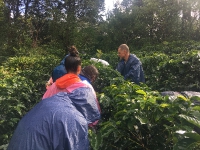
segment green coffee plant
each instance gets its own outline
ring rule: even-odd
[[[173,149],[176,144],[181,140],[180,136],[175,133],[179,130],[182,130],[188,133],[194,133],[198,139],[198,134],[193,130],[195,126],[194,124],[189,124],[183,120],[183,116],[191,117],[191,119],[195,119],[200,122],[200,120],[193,115],[194,112],[191,106],[191,101],[183,96],[180,96],[176,99],[172,101],[168,96],[162,97],[157,91],[153,91],[145,85],[139,86],[129,82],[125,82],[124,84],[114,84],[110,86],[105,88],[103,93],[99,95],[99,100],[101,104],[102,110],[102,119],[97,131],[97,135],[90,131],[91,145],[94,150],[101,149],[107,149],[111,150],[117,149],[121,150],[125,149],[129,150],[136,149],[146,150],[161,149],[167,149],[165,150]],[[188,147],[192,143],[186,143]],[[199,111],[195,111],[199,115]],[[188,138],[192,138],[188,134]]]
[[[15,57],[11,58],[1,66],[0,71],[0,101],[0,145],[7,144],[18,122],[24,114],[28,111],[39,101],[40,101],[45,91],[45,82],[49,79],[52,69],[56,64],[58,60],[55,56],[51,55],[47,57],[40,55],[33,55],[29,57],[27,56]]]
[[[83,60],[82,65],[82,67],[89,65],[93,65],[98,69],[99,73],[99,75],[95,82],[93,83],[92,84],[94,88],[97,93],[101,93],[104,88],[111,85],[115,83],[123,83],[124,81],[124,79],[119,72],[113,69],[112,66],[108,65],[110,66],[105,66],[99,62],[97,63],[94,62],[89,60]]]
[[[200,63],[199,58],[200,60],[200,54],[198,50],[191,50],[189,51],[182,51],[181,53],[168,55],[162,52],[152,52],[149,54],[142,57],[141,56],[141,60],[143,64],[143,68],[145,73],[146,84],[154,90],[165,91],[169,90],[178,91],[190,90],[191,91],[198,91],[200,90],[199,77],[200,79],[199,73],[199,69]]]

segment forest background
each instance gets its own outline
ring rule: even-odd
[[[52,70],[68,52],[68,47],[72,45],[76,46],[80,52],[84,66],[92,62],[88,60],[92,57],[104,59],[110,63],[110,67],[103,67],[98,63],[96,67],[100,70],[100,75],[94,86],[98,94],[103,113],[98,135],[91,133],[91,147],[94,149],[117,149],[116,145],[121,148],[140,149],[170,149],[174,148],[181,149],[180,144],[184,150],[184,147],[198,145],[200,140],[199,134],[192,134],[193,126],[199,126],[200,117],[199,112],[200,108],[196,106],[193,110],[192,101],[182,97],[172,104],[167,98],[161,98],[158,93],[164,91],[189,91],[200,92],[200,86],[199,82],[200,76],[199,68],[200,66],[200,0],[124,0],[115,4],[113,10],[105,11],[105,0],[4,0],[0,0],[0,63],[1,67],[0,75],[1,79],[0,84],[0,145],[7,144],[19,120],[29,110],[37,103],[39,102],[45,90],[45,84],[51,75]],[[118,61],[117,54],[117,48],[121,43],[125,43],[130,47],[130,51],[138,56],[142,61],[146,77],[146,81],[145,85],[139,86],[129,83],[124,83],[123,78],[114,70]],[[122,105],[123,98],[126,102],[128,96],[132,95],[131,99],[143,99],[150,100],[149,104],[139,101],[133,103],[138,109],[130,108],[130,115],[135,110],[135,118],[126,115],[124,110],[128,111],[127,103]],[[180,136],[175,134],[177,129],[187,130],[190,134]],[[134,125],[134,134],[128,138],[126,137],[133,132],[125,131]],[[114,106],[109,100],[114,98],[116,106],[120,103],[118,109],[114,110]],[[195,118],[186,119],[190,124],[183,121],[184,115]],[[181,104],[180,100],[183,100],[183,109],[179,110]],[[164,118],[159,115],[166,111],[166,115]],[[152,135],[157,135],[163,131],[165,131],[154,139]],[[183,136],[187,136],[189,140],[185,142]],[[164,103],[157,102],[158,96]],[[120,91],[116,91],[116,86],[121,87]],[[122,124],[119,120],[123,120],[127,123]],[[137,114],[139,108],[143,113]],[[141,132],[137,132],[140,125]],[[127,89],[127,85],[131,90]],[[119,130],[116,126],[120,126]]]

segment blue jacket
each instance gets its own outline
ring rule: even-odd
[[[53,69],[52,76],[53,82],[54,82],[59,78],[66,74],[67,72],[65,68],[65,60],[68,55],[66,55],[62,61],[61,60],[60,64]]]
[[[76,89],[71,93],[61,92],[49,98],[47,98],[41,101],[21,119],[12,137],[7,150],[89,150],[88,131],[88,124],[100,119],[100,113],[96,103],[95,96],[91,90],[91,88],[82,87],[77,89]]]
[[[52,73],[52,78],[54,83],[58,78],[59,78],[66,74],[67,72],[65,68],[65,60],[68,55],[66,55],[62,61],[61,61],[59,65],[55,67]],[[89,83],[91,84],[90,80],[84,76],[80,74],[79,73],[79,77],[82,81],[85,80]]]
[[[86,80],[90,85],[91,83],[91,82],[88,78],[81,74],[78,75],[79,77],[82,81]]]
[[[138,83],[143,82],[144,84],[145,80],[144,73],[141,61],[135,56],[137,55],[131,54],[130,55],[127,62],[126,61],[126,64],[124,60],[120,60],[117,66],[116,70],[120,72],[123,77],[124,75],[124,79],[126,80],[128,79],[137,84],[140,84]]]

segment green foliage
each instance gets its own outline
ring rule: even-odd
[[[173,101],[168,98],[170,97],[164,97],[160,96],[158,92],[152,91],[148,87],[144,85],[140,86],[133,84],[129,82],[125,82],[124,84],[119,83],[115,85],[114,84],[104,89],[104,93],[99,95],[99,100],[101,104],[102,110],[102,119],[97,134],[90,134],[92,143],[91,144],[94,149],[149,149],[173,149],[174,144],[186,135],[177,135],[175,131],[183,129],[181,130],[187,131],[188,135],[187,136],[189,140],[194,139],[192,144],[197,145],[194,141],[195,139],[198,144],[197,138],[198,140],[199,136],[196,132],[192,132],[195,124],[188,124],[182,121],[182,116],[186,116],[191,118],[191,120],[195,118],[191,109],[191,104],[190,100],[183,97],[179,97]],[[185,143],[187,147],[192,143]],[[196,112],[199,116],[200,113]]]
[[[81,55],[83,67],[90,64],[95,65],[99,71],[99,76],[93,85],[97,93],[101,108],[102,116],[100,123],[97,127],[97,133],[90,130],[90,141],[92,149],[136,149],[183,149],[186,147],[189,149],[199,149],[199,134],[200,106],[193,106],[193,100],[199,100],[196,96],[190,99],[180,96],[173,100],[168,97],[162,97],[158,92],[168,90],[178,91],[183,90],[199,90],[199,53],[198,49],[199,43],[190,41],[186,42],[177,41],[172,43],[166,41],[162,44],[145,47],[140,51],[131,48],[131,52],[135,53],[142,61],[146,77],[146,84],[137,85],[124,80],[122,76],[115,70],[118,61],[117,52],[112,51],[104,53],[104,51],[99,49],[96,51],[81,51]],[[0,96],[0,145],[7,144],[14,130],[19,119],[39,101],[45,91],[45,82],[49,79],[52,69],[58,64],[64,55],[64,50],[46,45],[40,48],[30,49],[26,48],[16,49],[17,57],[11,57],[2,63],[0,70]],[[111,66],[105,66],[100,63],[95,63],[88,60],[92,57],[94,57],[106,60]],[[181,130],[185,133],[177,132]]]
[[[101,63],[100,62],[96,63],[92,61],[86,60],[85,62],[84,60],[82,66],[85,67],[83,66],[91,65],[91,64],[95,66],[98,70],[99,71],[99,75],[97,79],[96,79],[94,83],[92,83],[92,84],[94,88],[97,93],[102,93],[102,90],[106,87],[119,82],[121,83],[125,82],[124,81],[123,75],[122,77],[119,72],[113,69],[112,70],[112,66],[105,66]]]
[[[200,134],[198,130],[199,130],[200,126],[199,122],[200,120],[200,115],[199,111],[196,111],[193,109],[194,110],[192,114],[192,118],[191,116],[183,115],[178,115],[182,118],[188,123],[193,125],[194,126],[196,127],[193,129],[196,129],[198,133],[198,134],[194,132],[190,133],[192,132],[185,132],[181,134],[176,134],[176,139],[174,140],[179,141],[175,144],[174,149],[175,150],[183,150],[187,148],[188,149],[193,149],[191,150],[199,149],[200,147],[200,137],[199,133]],[[198,107],[200,106],[195,106]]]
[[[115,8],[107,13],[104,11],[104,0],[91,0],[83,1],[79,0],[63,1],[44,1],[40,3],[37,1],[29,1],[27,2],[20,0],[16,2],[9,1],[5,3],[1,0],[0,7],[0,31],[1,35],[0,40],[0,48],[8,55],[12,56],[16,53],[15,49],[20,51],[22,47],[37,47],[43,45],[53,45],[66,50],[68,46],[75,45],[80,49],[88,50],[87,52],[100,49],[104,52],[112,51],[116,49],[120,44],[125,43],[134,48],[139,49],[146,45],[162,43],[166,41],[185,40],[194,40],[198,41],[200,36],[199,28],[198,11],[200,3],[198,0],[184,0],[180,1],[169,0],[165,1],[161,0],[141,0],[139,1],[123,0],[122,3],[115,4]],[[107,18],[102,18],[103,14],[106,14]],[[20,6],[24,6],[23,10]]]
[[[1,34],[0,39],[0,64],[4,61],[6,60],[7,56],[12,55],[11,51],[12,52],[10,49],[7,49],[8,45],[7,44],[7,37],[9,25],[8,22],[6,15],[8,12],[8,11],[4,4],[4,1],[1,0],[0,3],[0,36]]]
[[[115,51],[107,52],[108,53],[103,53],[100,58],[100,59],[107,60],[105,61],[109,62],[110,66],[115,70],[117,66],[117,64],[119,60],[119,58],[117,54],[117,48]]]
[[[92,64],[88,59],[94,56],[109,62],[110,66],[106,67],[99,63],[94,64],[98,69],[100,73],[99,77],[93,85],[97,92],[102,110],[102,119],[97,129],[97,134],[90,132],[92,149],[160,149],[200,149],[199,136],[192,130],[199,127],[199,106],[191,107],[191,101],[182,97],[178,97],[175,101],[170,101],[168,97],[161,97],[157,91],[173,90],[174,91],[189,90],[200,91],[199,81],[200,77],[199,68],[200,68],[199,57],[200,43],[186,40],[194,40],[199,41],[200,37],[200,27],[198,15],[192,15],[199,11],[200,5],[199,0],[183,0],[179,1],[171,0],[123,0],[122,5],[116,4],[115,9],[107,14],[108,16],[106,20],[102,20],[102,11],[104,8],[104,0],[70,1],[19,1],[0,1],[0,65],[0,136],[0,149],[5,148],[10,138],[20,118],[39,101],[45,90],[45,83],[49,78],[52,70],[60,61],[67,52],[67,48],[73,44],[77,46],[81,53],[81,58],[86,60],[82,65]],[[117,47],[123,43],[128,44],[132,53],[135,53],[142,61],[146,79],[146,85],[140,86],[124,81],[122,76],[115,69],[118,61],[117,52]],[[184,130],[185,134],[175,133],[179,130]],[[24,5],[24,9],[20,8]]]
[[[48,79],[53,68],[58,62],[58,58],[50,54],[48,57],[40,55],[32,55],[28,57],[27,56],[15,57],[11,58],[1,66],[0,70],[0,75],[1,79],[0,84],[0,126],[1,130],[0,131],[0,145],[7,144],[15,128],[17,123],[25,113],[31,109],[37,102],[41,100],[41,98],[45,91],[45,84]]]
[[[199,74],[200,60],[199,62],[200,57],[200,53],[198,49],[199,43],[192,41],[183,42],[179,41],[173,42],[165,42],[161,44],[154,46],[147,46],[138,51],[130,48],[131,53],[135,53],[142,62],[145,75],[146,84],[154,90],[164,91],[168,90],[179,91],[187,90],[200,91],[200,84],[198,79],[200,78]],[[99,50],[94,57],[106,60],[110,65],[111,68],[115,70],[119,59],[117,55],[117,50],[105,53]]]
[[[199,69],[198,69],[200,65],[199,57],[200,59],[199,53],[200,52],[196,50],[192,50],[188,52],[186,52],[182,51],[182,52],[178,54],[174,54],[170,56],[162,53],[155,53],[142,59],[143,63],[143,65],[146,75],[146,84],[153,88],[154,89],[162,91],[167,90],[181,91],[182,90],[190,90],[199,91],[200,88],[198,78],[199,80]]]
[[[99,75],[97,79],[94,83],[93,86],[96,92],[97,92],[101,93],[104,88],[118,82],[121,83],[125,82],[124,81],[123,77],[115,70],[113,70],[110,66],[106,67],[101,64],[97,65],[95,65],[97,68],[99,72]]]
[[[16,126],[16,124],[23,115],[31,108],[34,103],[36,103],[36,99],[32,99],[32,96],[34,96],[37,94],[37,90],[33,89],[33,83],[25,78],[26,77],[21,77],[16,74],[12,74],[14,75],[4,76],[1,75],[1,78],[4,77],[2,81],[1,79],[0,86],[0,109],[1,114],[0,127],[1,127],[0,140],[1,141],[0,145],[7,143],[8,143],[8,140],[11,136]]]

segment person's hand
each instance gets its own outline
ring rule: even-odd
[[[53,80],[52,77],[47,81],[46,85],[46,89],[47,89],[53,84]]]

